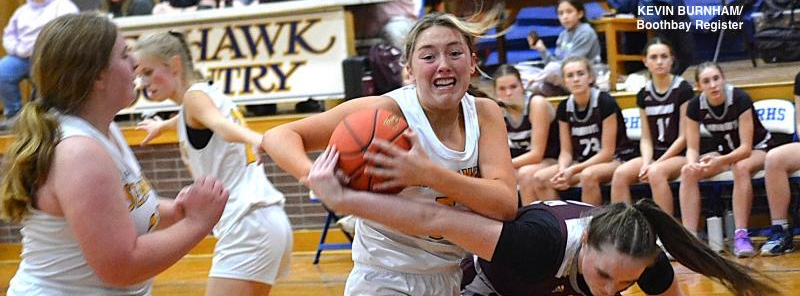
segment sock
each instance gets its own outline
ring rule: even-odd
[[[789,225],[788,224],[788,220],[786,219],[776,219],[772,220],[772,226],[779,225],[783,228],[781,229],[785,230],[788,229]]]
[[[748,233],[747,229],[743,228],[737,228],[735,231],[735,233],[744,232],[745,234],[749,234]]]

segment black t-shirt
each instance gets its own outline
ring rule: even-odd
[[[652,81],[648,82],[646,86],[639,91],[637,95],[637,106],[645,111],[651,136],[653,140],[654,159],[657,159],[663,155],[675,141],[679,135],[680,106],[694,97],[694,93],[691,85],[679,76],[675,76],[672,84],[666,93],[658,93],[653,85]]]
[[[753,103],[748,94],[743,91],[726,85],[726,95],[725,102],[717,106],[711,106],[706,97],[702,94],[689,101],[687,108],[687,117],[704,125],[711,134],[718,148],[718,152],[725,154],[729,153],[740,146],[739,129],[739,116],[748,110],[753,110],[751,114],[753,118],[753,149],[768,149],[769,140],[771,137],[770,133],[764,128],[753,108]]]
[[[570,96],[559,104],[556,116],[558,120],[569,124],[572,143],[573,161],[582,162],[590,158],[600,151],[602,142],[602,132],[603,122],[608,116],[617,115],[617,131],[615,155],[618,158],[627,159],[629,155],[635,153],[632,145],[628,139],[623,116],[616,100],[607,93],[592,88],[590,96],[590,101],[584,110],[580,110],[573,96]]]
[[[799,71],[795,78],[794,89],[794,95],[799,96],[800,96],[800,73]]]
[[[583,227],[571,227],[572,233],[568,232],[567,224],[588,226],[588,221],[581,216],[593,207],[586,204],[569,201],[550,201],[533,203],[519,210],[517,217],[513,222],[505,222],[491,262],[482,259],[478,259],[481,269],[498,293],[505,296],[526,295],[545,295],[552,296],[580,295],[570,283],[570,272],[566,271],[562,276],[557,276],[561,266],[573,262],[577,256],[577,252],[567,253],[568,243],[573,251],[577,245],[581,243],[580,237],[583,233]],[[674,272],[667,258],[662,254],[654,265],[647,268],[637,282],[640,288],[645,292],[652,295],[661,294],[669,288],[674,278]],[[581,274],[576,274],[578,288],[588,296],[592,295]]]

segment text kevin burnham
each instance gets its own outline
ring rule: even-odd
[[[638,6],[638,16],[648,15],[653,16],[674,16],[678,15],[695,16],[703,15],[706,16],[740,15],[741,15],[744,7],[742,6]]]
[[[743,6],[639,6],[637,11],[640,18],[636,23],[637,30],[678,30],[688,32],[692,29],[715,32],[722,30],[741,30],[743,27],[743,21],[724,20],[723,16],[737,16],[742,14]],[[688,16],[705,16],[710,17],[713,21],[702,20],[707,18],[691,20]]]

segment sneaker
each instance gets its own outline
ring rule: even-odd
[[[734,255],[739,258],[752,257],[756,254],[750,240],[746,230],[736,230],[734,238]]]
[[[348,215],[339,219],[336,223],[341,229],[351,235],[354,235],[355,231],[356,217],[352,215]]]
[[[781,226],[777,225],[773,225],[771,230],[772,234],[769,238],[767,242],[762,246],[760,251],[761,255],[766,256],[775,256],[780,255],[794,251],[793,237],[791,228],[784,230]]]

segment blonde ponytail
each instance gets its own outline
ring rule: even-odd
[[[47,112],[40,102],[34,101],[24,106],[13,129],[15,136],[15,140],[9,147],[4,158],[3,169],[7,174],[0,184],[2,209],[2,219],[12,222],[21,222],[29,210],[30,206],[35,206],[35,190],[46,181],[56,144],[60,135],[57,118]]]

